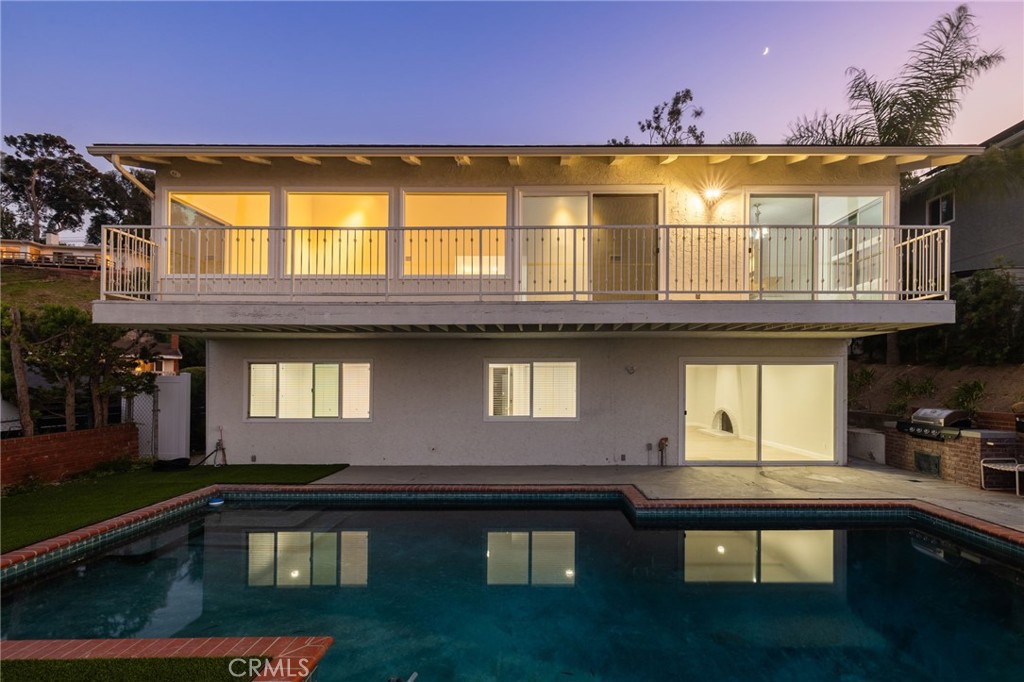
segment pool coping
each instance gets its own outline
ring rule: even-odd
[[[0,555],[0,571],[5,572],[16,564],[35,561],[45,556],[148,521],[152,522],[188,508],[203,507],[211,497],[235,494],[318,496],[341,494],[357,495],[394,494],[412,496],[456,494],[505,495],[618,495],[638,517],[647,512],[694,510],[780,511],[791,510],[880,510],[916,512],[999,539],[1024,549],[1024,532],[914,498],[856,499],[782,499],[763,500],[745,498],[723,499],[650,499],[634,484],[344,484],[214,484],[39,542]]]
[[[324,636],[238,637],[131,639],[31,640],[6,640],[0,654],[0,660],[160,659],[183,658],[229,658],[234,659],[269,658],[272,664],[253,679],[259,682],[296,682],[313,677],[299,673],[304,669],[312,673],[334,641],[333,637]]]

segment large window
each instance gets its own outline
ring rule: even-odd
[[[248,534],[248,586],[302,587],[315,586],[366,586],[368,582],[368,531],[315,532],[299,531],[281,531],[277,532],[253,532]]]
[[[368,420],[371,415],[370,403],[371,366],[368,362],[324,363],[300,362],[280,362],[276,363],[250,363],[249,368],[249,388],[248,417],[253,418],[303,419],[327,419]]]
[[[776,583],[829,584],[835,581],[834,551],[836,531],[828,530],[714,530],[710,531],[687,531],[685,535],[684,557],[684,578],[686,582],[709,583]]]
[[[487,364],[487,376],[488,386],[487,403],[488,417],[499,419],[503,418],[536,419],[575,419],[577,415],[577,361],[547,361],[525,362],[493,362]]]
[[[265,192],[172,192],[168,195],[169,209],[168,268],[170,274],[266,275],[268,271],[269,255],[269,232],[266,228],[270,223],[270,194]]]
[[[947,193],[932,199],[927,202],[926,220],[928,225],[942,225],[951,223],[954,219],[955,213],[954,205],[955,205],[953,193]]]
[[[471,275],[500,276],[506,273],[506,251],[507,195],[503,193],[406,193],[404,205],[404,227],[409,228],[404,231],[402,274],[410,276],[467,276]]]
[[[286,246],[285,272],[289,274],[327,276],[361,276],[384,275],[386,270],[387,227],[389,223],[389,195],[383,192],[373,193],[328,193],[294,192],[287,195],[287,225],[294,229],[290,231]]]
[[[692,461],[776,462],[785,461],[834,461],[835,454],[835,366],[831,364],[687,364],[685,372],[685,460]]]
[[[500,531],[487,533],[487,585],[574,586],[576,574],[575,547],[575,531]]]

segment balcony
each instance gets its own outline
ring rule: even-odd
[[[102,299],[222,301],[287,300],[362,302],[492,300],[516,301],[827,300],[907,300],[948,298],[948,227],[832,226],[673,226],[451,228],[105,227]]]
[[[210,329],[226,315],[242,324],[263,324],[270,316],[281,329],[323,325],[401,325],[415,319],[422,327],[511,322],[531,325],[552,323],[600,326],[606,322],[631,325],[714,324],[722,313],[734,324],[801,330],[830,328],[837,333],[872,332],[952,321],[952,303],[942,304],[949,296],[948,227],[844,226],[657,225],[637,226],[358,228],[330,227],[110,227],[104,228],[102,294],[96,321]]]

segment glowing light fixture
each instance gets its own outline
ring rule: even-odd
[[[721,545],[720,545],[718,546],[717,547],[717,552],[720,554],[725,554],[725,547]]]
[[[298,578],[300,574],[301,573],[297,570],[292,570],[290,573],[290,577],[294,579]]]
[[[708,186],[702,191],[701,195],[706,207],[709,211],[713,209],[718,202],[723,198],[723,191],[720,187],[714,186]]]

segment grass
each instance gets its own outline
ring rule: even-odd
[[[100,298],[100,283],[98,271],[83,271],[59,270],[55,268],[29,267],[4,265],[1,276],[4,302],[11,305],[18,304],[24,309],[34,309],[46,304],[73,305],[90,312],[92,302]]]
[[[0,528],[0,552],[5,552],[67,532],[215,483],[264,483],[297,484],[308,483],[343,469],[347,464],[334,465],[241,465],[222,467],[203,466],[181,471],[160,472],[139,468],[124,472],[88,476],[61,484],[7,495],[0,502],[2,521]]]
[[[103,680],[107,682],[134,682],[140,680],[151,682],[179,682],[183,680],[235,682],[252,679],[248,674],[239,677],[230,675],[230,658],[177,658],[134,659],[27,660],[11,660],[3,661],[0,668],[4,682],[82,682],[86,680]],[[236,672],[241,672],[243,665],[235,663]]]

